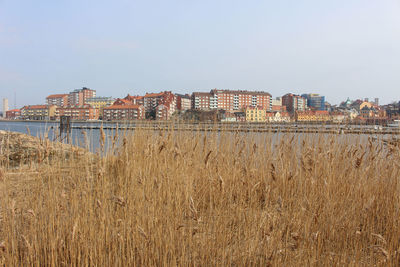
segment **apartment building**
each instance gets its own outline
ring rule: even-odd
[[[210,103],[211,93],[199,92],[194,92],[192,95],[192,109],[201,110],[210,110]],[[213,105],[215,105],[214,102]]]
[[[396,103],[392,103],[384,106],[385,111],[387,112],[387,116],[390,118],[395,119],[399,119],[400,117],[400,101]]]
[[[265,92],[251,91],[237,90],[239,91],[231,90],[226,90],[214,89],[207,93],[203,93],[199,92],[193,93],[192,98],[192,108],[196,109],[205,110],[212,110],[216,109],[221,110],[225,110],[229,112],[234,112],[243,110],[249,106],[256,107],[260,107],[266,110],[271,110],[272,105],[272,101],[270,93]]]
[[[297,111],[305,111],[307,108],[307,101],[304,97],[297,95],[289,93],[290,94],[287,94],[282,97],[282,105],[286,107],[287,112],[293,114]]]
[[[375,107],[376,109],[376,107],[373,103],[366,101],[361,100],[358,100],[354,101],[351,105],[351,107],[355,109],[360,112],[364,107],[366,107],[370,108]]]
[[[143,105],[144,107],[143,100],[143,96],[130,96],[129,94],[124,98],[118,98],[114,101],[113,105]]]
[[[77,89],[69,93],[68,98],[68,106],[82,106],[86,104],[86,101],[87,99],[96,97],[96,91],[85,87],[81,88],[83,89]]]
[[[222,109],[231,112],[242,110],[248,106],[257,107],[267,110],[271,110],[271,96],[268,92],[246,91],[219,90],[215,89],[211,90],[211,94],[215,97],[211,98],[210,99],[210,107],[213,109]],[[214,98],[214,107],[212,104]]]
[[[276,97],[276,98],[271,100],[271,105],[274,106],[282,106],[282,98],[280,97]]]
[[[160,120],[168,120],[172,114],[169,112],[169,108],[163,104],[156,106],[155,115],[155,119]]]
[[[364,106],[360,111],[360,115],[361,117],[366,119],[368,118],[377,117],[377,110],[373,107]]]
[[[101,117],[103,113],[103,108],[110,106],[115,102],[115,99],[111,97],[93,97],[86,99],[86,105],[88,105],[94,108],[99,110],[99,117]]]
[[[72,117],[70,118],[73,120],[98,120],[99,118],[99,109],[93,107],[89,105],[86,105],[82,106],[74,106],[58,107],[56,110],[55,114],[55,118],[58,119],[62,116]]]
[[[78,89],[73,91],[68,94],[68,106],[79,106],[83,105],[84,101],[83,100],[83,92],[82,94],[81,90]]]
[[[103,120],[110,121],[139,120],[141,120],[145,118],[145,109],[143,105],[138,105],[132,104],[128,103],[130,104],[115,104],[111,106],[103,108],[103,115],[102,113]]]
[[[58,107],[63,107],[68,105],[68,94],[53,94],[46,97],[46,104],[49,105],[55,105]]]
[[[159,93],[146,93],[143,99],[144,108],[146,113],[149,118],[160,119],[169,119],[176,110],[176,98],[174,94],[170,91],[166,91]],[[160,116],[157,114],[165,114],[164,116]],[[160,113],[160,110],[164,110],[164,111]],[[162,106],[159,109],[158,106]]]
[[[180,94],[176,94],[176,102],[177,110],[184,111],[191,109],[191,99],[190,95],[186,94],[184,95]]]
[[[137,96],[139,95],[133,96],[132,96],[128,94],[128,95],[123,99],[128,101],[135,105],[144,105],[144,97],[142,96]]]
[[[286,106],[282,105],[282,97],[278,97],[276,98],[271,100],[271,111],[274,112],[286,113],[287,111]]]
[[[57,106],[55,105],[31,105],[29,106],[24,106],[21,110],[21,117],[26,120],[47,120],[54,119]]]
[[[82,91],[84,104],[86,104],[86,101],[87,99],[96,97],[96,90],[91,89],[84,87],[80,90]]]
[[[251,122],[265,122],[266,120],[266,110],[262,107],[257,107],[249,106],[245,108],[246,117],[246,121]]]
[[[326,110],[325,103],[325,96],[322,96],[318,94],[302,94],[301,96],[307,100],[307,106],[312,108],[315,110]]]
[[[143,99],[146,112],[149,111],[155,110],[157,106],[162,104],[166,105],[170,105],[172,102],[176,105],[174,93],[173,95],[171,91],[163,91],[165,92],[155,93],[146,93]]]
[[[21,110],[19,109],[11,109],[13,110],[8,110],[6,113],[6,119],[11,120],[19,119],[21,116]]]

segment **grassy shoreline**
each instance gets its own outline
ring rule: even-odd
[[[3,176],[0,185],[1,198],[0,263],[6,265],[107,265],[128,266],[213,265],[217,266],[236,265],[286,266],[399,265],[400,256],[400,185],[400,151],[397,145],[387,145],[379,139],[361,139],[357,137],[285,134],[278,137],[272,134],[262,135],[242,135],[235,133],[198,133],[163,131],[157,133],[146,131],[135,131],[134,135],[118,136],[123,140],[121,147],[111,146],[106,156],[94,162],[89,157],[62,159],[27,168],[8,170],[3,164]]]

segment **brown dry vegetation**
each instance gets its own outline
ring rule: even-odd
[[[66,160],[72,157],[85,157],[89,156],[87,150],[58,142],[52,142],[48,139],[46,133],[43,138],[38,138],[20,133],[16,132],[9,132],[0,130],[0,165],[7,167],[19,167],[28,164],[30,165],[44,162],[49,163],[53,161]]]
[[[0,263],[7,265],[150,266],[218,266],[235,265],[286,266],[399,265],[400,254],[399,148],[386,146],[379,140],[373,142],[365,138],[321,135],[289,135],[259,134],[164,132],[137,131],[134,135],[124,137],[122,145],[94,164],[91,157],[56,161],[33,168],[22,167],[18,170],[4,169],[0,186],[1,227],[0,232]]]

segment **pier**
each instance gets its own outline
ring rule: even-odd
[[[71,129],[90,130],[133,130],[149,130],[156,131],[160,130],[181,131],[214,131],[221,132],[225,131],[232,132],[239,132],[292,133],[313,133],[336,134],[355,134],[388,135],[400,135],[400,128],[391,127],[369,126],[347,125],[317,125],[295,124],[271,124],[223,123],[170,123],[143,123],[121,124],[112,124],[108,123],[103,125],[72,125]]]

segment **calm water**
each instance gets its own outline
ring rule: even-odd
[[[19,132],[42,138],[47,137],[51,140],[60,140],[59,133],[59,122],[36,122],[24,121],[20,122],[10,121],[0,121],[0,130]],[[97,129],[90,130],[72,129],[70,136],[70,143],[81,147],[88,148],[90,151],[95,152],[100,148],[100,131]],[[370,135],[357,135],[347,134],[340,137],[344,140],[348,140],[350,139],[355,142],[359,142],[360,140],[366,140],[370,137],[374,137],[378,139],[385,138],[381,135],[376,136]],[[112,141],[115,134],[115,130],[104,130],[106,136],[105,145],[105,150],[111,147]],[[257,133],[250,136],[248,133],[241,133],[241,135],[245,135],[254,138],[254,137],[260,141],[266,137],[266,134],[262,133]],[[96,126],[101,126],[102,123],[71,122],[73,126],[85,125]],[[275,133],[271,141],[274,143],[284,136],[289,136],[281,133]],[[317,135],[321,134],[295,134],[300,141],[304,136]],[[104,126],[115,125],[111,123],[103,123]],[[63,136],[61,141],[67,142],[65,136]],[[120,131],[120,136],[124,133]],[[228,138],[229,138],[229,135],[224,135]],[[177,137],[179,140],[179,134]]]
[[[59,122],[32,122],[26,121],[22,122],[4,121],[0,121],[0,130],[19,132],[37,137],[43,138],[47,136],[51,140],[60,140],[66,143],[67,139],[65,135],[60,138],[59,129]],[[70,136],[70,143],[82,147],[89,148],[90,151],[95,152],[100,148],[100,130],[88,130],[72,129]],[[104,130],[106,136],[105,145],[106,148],[110,146],[111,142],[111,138],[115,135],[115,130]],[[96,126],[100,126],[102,123],[91,123],[90,125]],[[71,124],[73,125],[86,124],[80,122]]]

